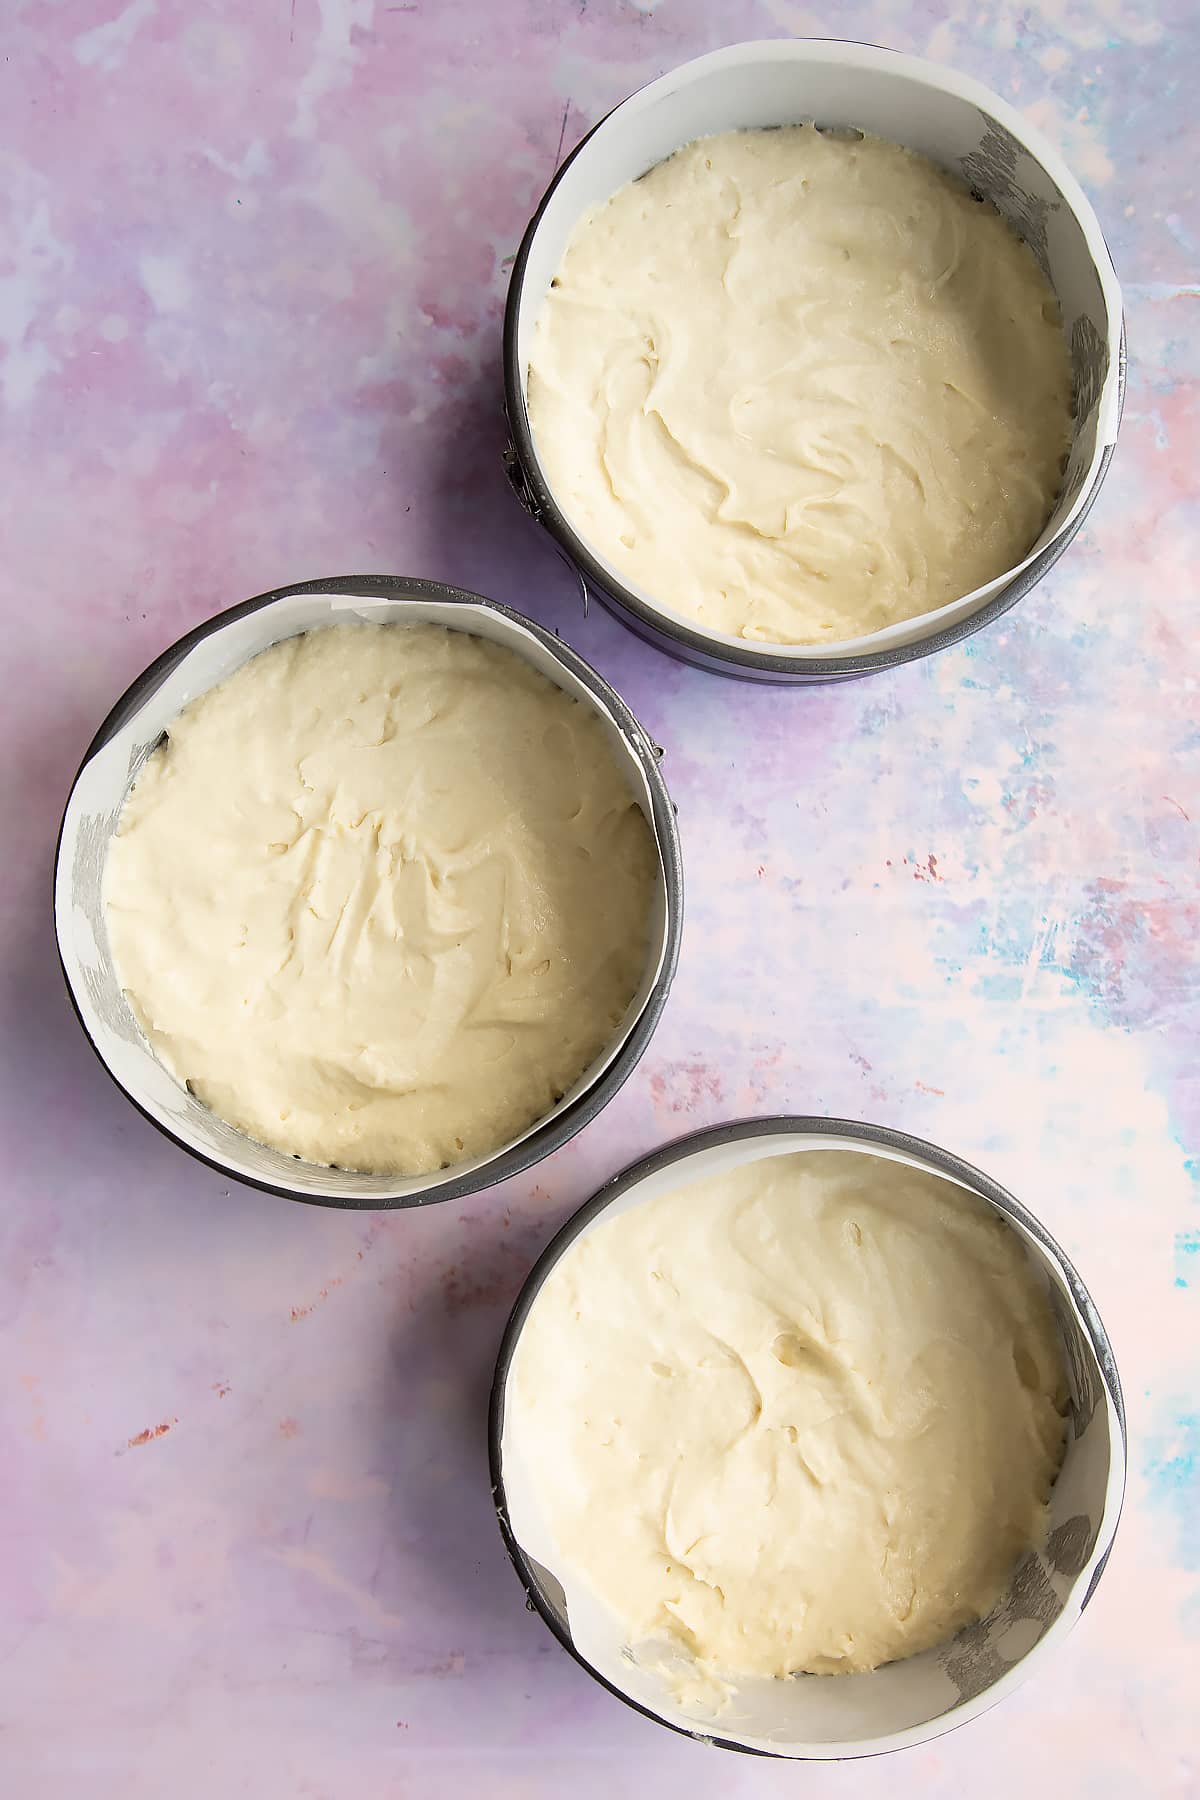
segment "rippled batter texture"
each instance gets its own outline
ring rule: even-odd
[[[691,143],[578,225],[535,332],[529,375],[529,418],[556,499],[579,532],[651,598],[704,627],[751,640],[801,644],[849,640],[950,603],[1004,573],[1028,553],[1052,511],[1070,438],[1071,374],[1056,301],[1032,255],[996,213],[919,155],[870,137],[847,140],[805,126],[724,134]]]
[[[127,801],[106,867],[106,919],[117,968],[136,1015],[161,1059],[211,1108],[256,1139],[315,1161],[375,1172],[422,1173],[493,1151],[545,1114],[611,1040],[643,977],[656,864],[651,834],[596,715],[501,646],[440,627],[331,627],[276,644],[187,708],[142,771]]]
[[[639,1653],[652,1659],[668,1644],[691,1660],[680,1693],[719,1695],[724,1678],[860,1671],[929,1648],[993,1606],[1021,1555],[1045,1534],[1047,1496],[1063,1455],[1065,1385],[1060,1342],[1045,1293],[1014,1233],[982,1202],[936,1177],[861,1153],[815,1151],[769,1158],[663,1195],[606,1220],[569,1250],[546,1280],[517,1344],[505,1438],[534,1474],[561,1559],[612,1607]]]

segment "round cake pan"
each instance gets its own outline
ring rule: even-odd
[[[1112,1350],[1093,1303],[1068,1258],[1039,1221],[1005,1189],[957,1157],[922,1140],[882,1127],[814,1117],[777,1117],[733,1123],[687,1136],[653,1153],[614,1178],[571,1217],[536,1263],[515,1304],[499,1352],[491,1398],[489,1438],[492,1488],[503,1540],[530,1601],[562,1645],[610,1692],[650,1718],[704,1742],[731,1749],[792,1759],[826,1760],[879,1754],[936,1738],[988,1709],[1039,1667],[1047,1652],[1067,1634],[1094,1594],[1116,1532],[1125,1483],[1126,1435],[1122,1394]],[[616,1621],[571,1571],[558,1563],[551,1529],[541,1507],[537,1474],[506,1429],[506,1392],[517,1344],[546,1277],[577,1239],[602,1220],[673,1190],[761,1158],[833,1148],[903,1163],[954,1182],[1001,1213],[1044,1278],[1062,1338],[1070,1393],[1065,1458],[1050,1498],[1050,1525],[1045,1548],[1020,1562],[1007,1595],[989,1615],[934,1649],[863,1674],[744,1681],[724,1712],[708,1717],[687,1710],[654,1670],[638,1666]]]
[[[142,1114],[189,1153],[227,1176],[298,1201],[348,1208],[396,1208],[454,1199],[520,1173],[567,1141],[611,1099],[638,1061],[661,1015],[679,955],[683,900],[680,852],[674,809],[659,767],[660,752],[618,695],[587,662],[536,623],[493,601],[433,582],[386,576],[352,576],[300,583],[253,598],[205,622],[163,653],[118,700],[87,751],[67,801],[56,853],[54,899],[56,935],[66,985],[83,1029],[110,1075]],[[276,641],[322,626],[355,621],[397,624],[433,623],[491,640],[513,651],[598,715],[654,836],[659,869],[647,965],[641,986],[613,1042],[547,1116],[491,1156],[414,1178],[366,1174],[310,1163],[258,1143],[221,1119],[186,1091],[155,1056],[133,1017],[114,971],[103,914],[102,881],[107,852],[128,790],[144,760],[181,709]]]
[[[679,67],[626,99],[600,122],[560,167],[526,230],[511,276],[505,319],[504,376],[511,440],[505,459],[510,480],[529,513],[551,534],[590,592],[644,638],[677,658],[724,674],[774,683],[810,684],[850,678],[901,664],[959,642],[1007,612],[1052,566],[1085,520],[1112,458],[1123,399],[1125,358],[1121,295],[1094,210],[1055,148],[1009,104],[973,80],[930,63],[873,46],[829,40],[765,40],[724,48]],[[1072,364],[1074,404],[1071,450],[1060,496],[1041,536],[1022,563],[972,593],[927,614],[835,646],[758,645],[698,626],[629,580],[583,535],[560,504],[541,463],[526,404],[531,341],[552,279],[578,220],[687,142],[717,132],[807,122],[823,127],[859,129],[919,151],[993,204],[1030,247],[1059,299]]]

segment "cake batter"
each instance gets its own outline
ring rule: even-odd
[[[420,1174],[495,1151],[549,1111],[615,1036],[644,974],[656,863],[652,835],[597,716],[504,647],[438,626],[343,625],[280,641],[185,709],[139,774],[121,816],[105,872],[106,921],[119,979],[159,1058],[212,1109],[257,1140],[316,1162],[364,1171]]]
[[[544,1282],[519,1338],[506,1393],[505,1457],[519,1456],[535,1487],[556,1547],[552,1569],[585,1582],[614,1612],[636,1656],[674,1647],[704,1679],[862,1671],[933,1646],[993,1607],[1020,1556],[1044,1537],[1049,1492],[1063,1455],[1066,1388],[1060,1344],[1047,1297],[1015,1234],[993,1210],[951,1183],[891,1161],[848,1151],[809,1151],[759,1160],[607,1216],[569,1248]]]
[[[690,143],[578,223],[534,333],[527,391],[531,430],[551,488],[567,519],[619,574],[661,605],[705,628],[752,641],[815,645],[849,640],[951,603],[1016,566],[1033,546],[1052,511],[1071,437],[1071,374],[1055,296],[1033,257],[996,211],[920,155],[889,143],[797,127],[731,132]]]

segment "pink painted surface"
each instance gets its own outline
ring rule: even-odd
[[[67,0],[53,8],[11,0],[0,28],[0,555],[4,633],[3,1088],[0,1792],[24,1800],[209,1796],[713,1796],[1195,1795],[1200,1646],[1198,1082],[1197,378],[1199,25],[1188,0],[1045,0],[1039,5],[848,4],[825,14],[791,0],[507,0],[271,0]],[[485,1393],[504,1316],[537,1249],[601,1179],[658,1141],[725,1116],[793,1107],[893,1122],[975,1159],[1037,1209],[1077,1260],[1113,1332],[1133,1429],[1128,1513],[1095,1605],[1045,1677],[957,1736],[882,1763],[803,1771],[710,1753],[661,1731],[598,1691],[524,1608],[490,1514],[484,1432]],[[1096,202],[1127,290],[1132,364],[1123,440],[1104,497],[1066,561],[1008,621],[942,658],[839,691],[762,694],[674,666],[577,601],[570,578],[512,503],[502,480],[498,335],[509,257],[559,154],[626,91],[688,55],[744,36],[835,30],[951,61],[996,86],[1061,142]],[[471,584],[556,626],[615,681],[668,752],[690,882],[686,943],[671,1007],[640,1070],[601,1119],[529,1179],[423,1216],[347,1217],[264,1198],[191,1164],[135,1115],[92,1059],[60,990],[49,924],[49,873],[58,813],[82,749],[117,692],[170,640],[217,608],[287,580],[369,568]]]

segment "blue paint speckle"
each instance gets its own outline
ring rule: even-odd
[[[1143,1467],[1151,1505],[1173,1516],[1178,1530],[1180,1562],[1186,1570],[1200,1570],[1200,1411],[1180,1412],[1169,1429],[1147,1439]]]

